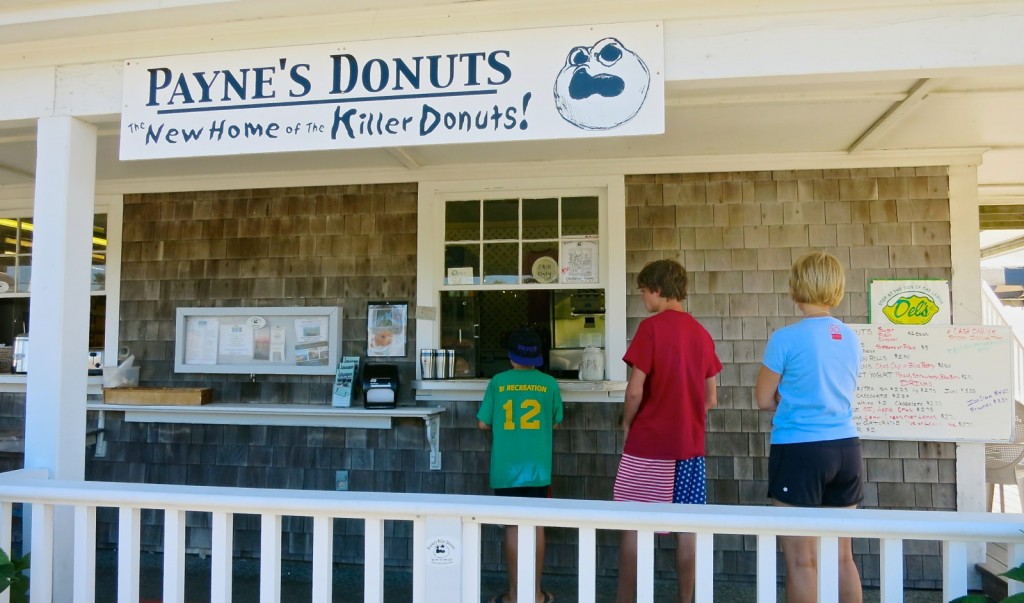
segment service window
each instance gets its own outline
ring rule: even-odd
[[[544,370],[558,377],[575,378],[584,349],[589,346],[604,347],[606,338],[605,311],[606,280],[602,266],[605,195],[598,191],[590,195],[574,191],[562,194],[449,195],[443,202],[442,244],[432,254],[440,264],[438,347],[456,349],[455,377],[488,378],[510,367],[505,350],[505,337],[521,325],[537,329],[546,343]]]
[[[444,284],[453,287],[472,285],[594,285],[600,283],[600,206],[598,196],[568,196],[560,197],[451,200],[445,203],[444,234]]]

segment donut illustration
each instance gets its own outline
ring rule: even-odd
[[[600,40],[590,47],[577,46],[568,53],[565,64],[556,77],[554,87],[554,98],[557,109],[563,119],[582,129],[591,130],[608,130],[627,122],[635,116],[643,105],[650,85],[650,74],[646,65],[638,55],[624,46],[619,40],[609,37]]]

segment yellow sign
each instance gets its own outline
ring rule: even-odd
[[[893,324],[910,325],[921,325],[928,324],[937,313],[939,309],[934,300],[923,295],[912,295],[908,297],[900,297],[892,300],[890,304],[883,308],[883,313]]]
[[[950,294],[948,281],[939,279],[874,279],[870,282],[869,293],[869,321],[873,324],[888,324],[912,326],[951,324],[950,305]]]

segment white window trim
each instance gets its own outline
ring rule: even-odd
[[[416,349],[439,348],[439,320],[440,294],[441,290],[546,289],[552,288],[533,284],[453,286],[444,286],[443,247],[445,201],[470,197],[485,199],[524,197],[596,195],[599,199],[599,267],[599,282],[580,286],[563,286],[557,288],[603,288],[605,292],[605,351],[607,380],[626,381],[626,365],[621,360],[626,348],[625,186],[623,175],[602,177],[542,178],[438,182],[420,182],[418,200]]]
[[[119,324],[123,214],[123,195],[101,195],[95,197],[96,213],[106,212],[108,242],[106,264],[106,289],[107,304],[104,345],[104,365],[116,364],[119,357]]]
[[[96,194],[94,214],[107,214],[107,239],[106,278],[104,294],[107,299],[107,308],[105,322],[104,353],[105,364],[115,364],[118,357],[121,259],[123,216],[123,195],[104,195]],[[7,217],[34,217],[34,208],[33,199],[10,199],[0,200],[0,215]],[[28,293],[11,295],[14,297],[29,297]]]

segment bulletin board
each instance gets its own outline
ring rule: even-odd
[[[859,337],[863,354],[854,407],[854,418],[863,439],[969,442],[1005,442],[1010,440],[1014,416],[1012,388],[1012,369],[1011,334],[1008,327],[972,325],[948,326],[850,325]]]
[[[183,373],[334,375],[340,358],[341,330],[341,309],[337,307],[249,307],[209,308],[190,307],[176,309],[175,372]]]

